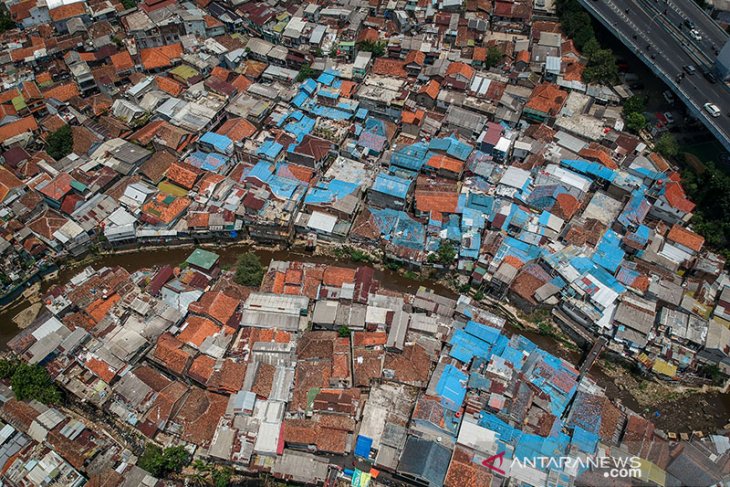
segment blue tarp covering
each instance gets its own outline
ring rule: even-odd
[[[195,151],[188,156],[186,160],[187,163],[207,171],[216,172],[228,162],[228,158],[218,153],[207,153],[200,151]]]
[[[625,227],[635,226],[641,224],[651,208],[651,204],[646,199],[644,191],[638,188],[637,190],[633,191],[630,199],[618,217],[618,221]]]
[[[599,163],[582,160],[562,160],[560,165],[574,170],[580,173],[588,175],[605,181],[612,182],[616,178],[616,172]]]
[[[348,195],[353,193],[357,190],[358,186],[354,183],[334,179],[328,182],[320,182],[314,187],[310,189],[304,199],[304,203],[315,205],[330,204],[342,199]]]
[[[595,263],[614,274],[624,259],[625,253],[621,246],[621,237],[611,229],[607,230],[597,247],[593,255],[592,259]]]
[[[267,139],[257,150],[256,154],[267,158],[271,160],[274,160],[284,148],[283,145],[277,142],[272,139]]]
[[[373,183],[372,190],[397,198],[404,199],[406,198],[411,185],[412,181],[396,176],[384,172],[380,172]]]
[[[365,459],[369,458],[369,457],[373,442],[373,439],[362,435],[358,435],[355,446],[354,453],[357,456]]]
[[[231,153],[233,146],[233,141],[229,137],[211,132],[207,132],[201,137],[200,142],[211,146],[217,151],[223,153]]]
[[[571,443],[581,451],[588,454],[592,454],[595,453],[599,439],[599,436],[595,433],[585,430],[579,426],[576,426],[574,430]]]
[[[466,384],[468,379],[467,375],[449,363],[445,368],[436,386],[436,392],[441,398],[441,403],[443,407],[452,411],[459,411],[466,395]]]

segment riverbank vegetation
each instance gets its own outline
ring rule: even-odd
[[[4,359],[0,361],[0,379],[10,379],[11,387],[17,400],[36,400],[48,405],[60,403],[62,397],[60,390],[56,387],[45,368],[36,364],[32,365],[15,359]]]
[[[246,252],[239,257],[237,261],[235,274],[233,279],[238,285],[253,286],[260,286],[264,273],[264,269],[258,256],[254,253],[250,252]]]
[[[587,58],[588,62],[583,73],[583,80],[588,83],[598,83],[611,85],[618,80],[618,72],[615,55],[610,48],[602,48],[596,37],[591,17],[577,0],[557,0],[556,5],[561,25],[565,34],[572,39],[577,49]]]
[[[696,205],[691,223],[693,229],[705,238],[707,243],[722,253],[725,258],[730,258],[730,210],[730,177],[726,172],[721,170],[712,161],[704,162],[704,170],[700,171],[693,170],[686,163],[681,175],[683,186],[689,197]]]
[[[161,478],[167,477],[170,473],[180,473],[184,467],[190,463],[190,455],[184,447],[180,446],[171,447],[163,449],[153,444],[148,443],[142,455],[139,459],[137,465],[156,477]]]

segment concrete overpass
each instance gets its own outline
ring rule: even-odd
[[[701,74],[701,69],[712,69],[718,52],[724,45],[728,36],[722,29],[690,0],[579,0],[586,10],[630,49],[661,79],[666,83],[694,116],[700,120],[721,143],[730,152],[730,89],[722,82],[712,83]],[[703,109],[703,105],[709,102],[715,104],[721,111],[720,117],[712,117]],[[699,72],[693,75],[679,76],[687,65],[695,66]],[[701,40],[694,39],[690,34],[690,24],[700,32]]]

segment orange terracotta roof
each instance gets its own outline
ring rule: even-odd
[[[187,372],[188,376],[204,385],[209,381],[214,371],[215,359],[207,355],[199,354],[193,361]]]
[[[327,266],[325,269],[322,277],[322,281],[325,286],[341,287],[344,283],[354,283],[355,279],[356,269],[333,266]]]
[[[189,198],[176,198],[159,192],[154,198],[143,206],[142,210],[148,220],[169,224],[181,215],[187,208],[190,204]],[[172,201],[168,200],[172,197]]]
[[[182,93],[185,88],[184,85],[166,76],[159,75],[155,77],[155,82],[158,88],[163,91],[173,96],[178,96]]]
[[[544,83],[535,87],[525,106],[525,107],[537,112],[546,114],[550,116],[556,115],[562,108],[568,95],[565,91],[560,89],[558,86],[551,83]]]
[[[98,359],[94,357],[90,357],[85,363],[86,368],[91,371],[95,375],[104,381],[104,382],[109,383],[113,380],[116,375],[116,372],[112,370],[110,366],[105,361]]]
[[[17,178],[14,174],[3,166],[0,166],[0,202],[4,201],[11,191],[14,189],[22,187],[25,184]]]
[[[440,85],[438,81],[432,79],[418,91],[419,94],[426,94],[430,99],[436,100],[440,91]]]
[[[473,47],[472,60],[482,62],[486,60],[487,56],[487,48],[482,46]]]
[[[62,102],[66,102],[75,96],[78,96],[80,93],[77,86],[75,82],[67,82],[69,83],[60,84],[53,87],[44,91],[43,95],[45,99],[49,99],[53,98],[57,100]]]
[[[380,57],[375,60],[372,68],[372,72],[378,75],[403,78],[407,77],[407,73],[405,69],[405,63],[401,60],[385,58]]]
[[[411,50],[404,59],[405,65],[412,64],[416,64],[420,66],[424,66],[426,56],[424,52],[417,50]]]
[[[670,165],[664,157],[659,154],[655,152],[651,152],[648,157],[652,161],[656,168],[658,172],[665,172],[671,169]]]
[[[527,50],[521,50],[523,51],[518,51],[515,60],[517,62],[529,63],[530,61],[530,52]]]
[[[183,53],[182,43],[175,43],[158,47],[142,49],[140,55],[142,64],[145,70],[150,70],[171,67],[174,61],[180,59]]]
[[[98,323],[105,317],[111,309],[121,298],[118,294],[115,293],[105,299],[101,298],[97,299],[87,306],[85,310],[88,315],[92,317],[95,322]]]
[[[247,91],[248,89],[253,83],[250,79],[243,75],[239,75],[231,81],[231,85],[237,89],[238,93],[242,93]]]
[[[229,77],[233,73],[229,70],[220,66],[215,66],[211,71],[210,76],[217,78],[222,81],[227,82]]]
[[[201,171],[192,165],[180,162],[176,162],[170,166],[167,172],[167,178],[186,189],[191,189],[194,185],[201,173]]]
[[[402,111],[402,123],[407,124],[420,125],[423,120],[424,120],[425,116],[425,110],[418,110],[414,112],[408,111]]]
[[[680,183],[672,180],[666,183],[665,191],[663,195],[671,206],[684,212],[689,213],[693,211],[696,205],[688,199]]]
[[[60,21],[83,15],[86,13],[85,2],[78,2],[70,4],[64,5],[59,7],[49,10],[49,15],[54,22]]]
[[[219,331],[220,327],[210,320],[206,318],[198,316],[190,316],[185,321],[186,325],[182,332],[179,333],[177,337],[181,342],[186,343],[199,348],[205,339],[213,335]]]
[[[28,116],[13,122],[0,126],[0,142],[3,142],[11,138],[26,132],[31,132],[39,129],[34,117]]]
[[[439,170],[440,169],[446,170],[457,174],[461,173],[464,167],[464,163],[454,158],[448,156],[446,155],[438,154],[433,156],[426,162],[426,166]]]
[[[579,155],[589,161],[598,162],[603,165],[611,169],[618,169],[618,165],[613,161],[611,157],[606,151],[599,149],[589,147],[585,147],[579,151]]]
[[[222,325],[228,324],[229,321],[235,313],[240,303],[240,301],[231,297],[219,291],[213,292],[205,292],[197,302],[190,304],[189,311],[195,313],[208,316]]]
[[[384,345],[387,341],[387,332],[354,332],[354,346],[358,347],[359,346],[365,347],[370,346],[380,346]]]
[[[415,190],[415,205],[417,210],[421,212],[455,213],[458,205],[458,194],[450,192],[421,191]]]
[[[475,74],[475,70],[469,65],[465,63],[461,62],[452,62],[448,67],[446,71],[446,76],[453,76],[460,75],[469,80],[473,78]]]
[[[111,63],[117,71],[124,71],[134,69],[135,64],[127,50],[124,50],[110,56]]]
[[[696,252],[699,252],[704,244],[705,238],[695,233],[690,230],[676,224],[675,223],[668,234],[667,239],[690,249]]]
[[[179,375],[182,375],[186,368],[191,357],[189,353],[181,349],[183,343],[168,332],[164,332],[158,339],[153,357],[165,366],[170,371]]]
[[[253,136],[257,132],[257,128],[252,123],[245,119],[241,118],[232,118],[228,120],[216,130],[217,134],[226,136],[230,139],[236,142],[240,142]]]
[[[340,95],[346,98],[351,98],[357,85],[355,82],[347,80],[343,80],[340,86]]]

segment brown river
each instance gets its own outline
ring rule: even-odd
[[[619,388],[614,380],[603,372],[601,362],[598,361],[589,374],[606,392],[609,397],[619,399],[629,408],[644,415],[655,422],[659,428],[669,431],[686,432],[697,430],[706,432],[723,427],[730,421],[730,394],[709,393],[684,395],[673,400],[663,400],[650,409],[640,406],[627,389]],[[88,264],[96,268],[107,266],[120,266],[132,272],[140,269],[164,265],[178,265],[186,259],[194,246],[141,250],[131,253],[105,254],[97,257]],[[453,291],[433,281],[409,279],[396,272],[376,269],[375,276],[384,287],[413,294],[422,285],[444,295],[454,297]],[[315,256],[308,252],[292,250],[267,250],[257,249],[256,253],[265,266],[272,260],[301,260],[309,262],[334,264],[352,267],[359,265],[346,260],[340,260],[327,256]],[[567,349],[553,338],[530,330],[516,330],[506,326],[509,332],[522,334],[542,348],[575,364],[579,364],[582,355],[579,351]],[[4,346],[19,330],[12,320],[15,315],[29,306],[28,300],[18,300],[0,312],[0,346]],[[222,265],[233,265],[240,253],[249,250],[247,246],[238,244],[212,250],[220,255]],[[65,282],[82,269],[78,266],[62,266],[56,278],[41,283],[41,295],[45,293],[51,285]]]

